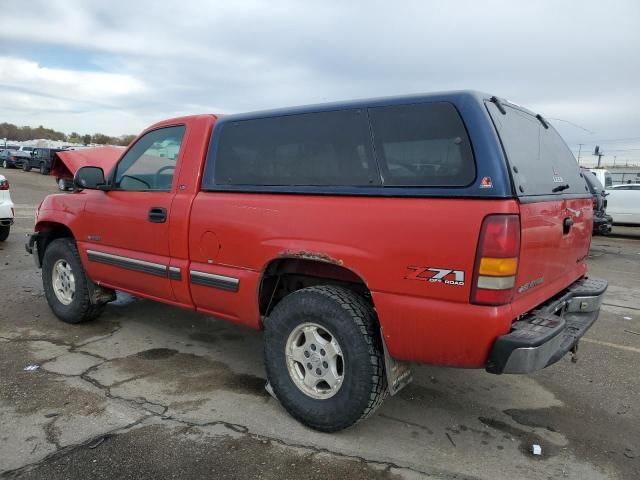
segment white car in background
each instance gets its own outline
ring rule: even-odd
[[[11,225],[13,224],[14,218],[14,205],[11,200],[8,180],[2,175],[0,175],[0,241],[6,240],[9,234]]]
[[[607,214],[612,216],[614,224],[631,224],[640,225],[640,183],[624,184],[607,187],[606,192],[608,194],[607,199],[608,203],[607,208]]]

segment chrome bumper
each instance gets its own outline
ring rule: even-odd
[[[544,304],[520,320],[514,322],[510,333],[497,338],[491,351],[486,369],[489,373],[530,373],[555,363],[568,352],[576,347],[579,340],[598,318],[600,307],[608,284],[605,280],[589,279],[582,279],[569,286],[560,297]]]

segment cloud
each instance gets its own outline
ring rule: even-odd
[[[594,0],[577,3],[566,1],[515,2],[507,1],[351,1],[300,2],[291,0],[268,2],[241,0],[231,2],[189,1],[113,0],[109,2],[70,0],[64,2],[8,0],[3,4],[3,27],[0,31],[0,55],[31,62],[34,53],[43,48],[73,52],[84,66],[95,65],[96,80],[72,81],[80,72],[67,65],[61,72],[41,58],[37,81],[22,91],[13,82],[10,92],[16,109],[7,113],[14,119],[28,119],[26,111],[66,129],[103,128],[114,134],[136,131],[149,122],[174,115],[217,111],[232,112],[362,97],[469,88],[492,92],[547,115],[587,127],[599,138],[640,137],[636,113],[640,108],[640,59],[639,3],[632,0],[604,4]],[[583,142],[593,137],[563,121],[555,123],[570,143]],[[55,111],[57,106],[78,112],[66,117]],[[0,96],[7,96],[7,87],[0,81]]]
[[[56,68],[47,68],[29,60],[0,56],[0,84],[4,90],[13,90],[30,93],[42,97],[83,104],[107,107],[112,106],[120,98],[130,95],[135,95],[143,93],[145,89],[144,84],[141,80],[126,74],[99,72],[73,71]]]

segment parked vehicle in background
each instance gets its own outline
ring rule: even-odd
[[[596,176],[591,173],[588,169],[581,168],[581,173],[592,195],[592,202],[594,214],[593,231],[594,234],[606,234],[610,232],[613,221],[611,216],[606,214],[606,210],[608,202],[606,198],[608,194]]]
[[[14,206],[11,199],[10,192],[10,186],[8,180],[2,175],[0,175],[0,241],[5,241],[8,237],[10,232],[10,228],[14,221]]]
[[[38,147],[33,149],[32,153],[28,159],[23,161],[23,170],[28,171],[34,168],[39,170],[42,175],[48,175],[51,168],[53,157],[57,152],[61,151],[61,149],[53,148],[42,148]]]
[[[15,149],[11,150],[5,155],[3,155],[3,162],[2,164],[4,168],[21,168],[25,160],[30,158],[32,151],[33,147],[28,147],[20,146]]]
[[[613,185],[612,177],[609,171],[603,168],[592,168],[594,169],[589,169],[591,172],[606,189]]]
[[[153,125],[132,142],[107,173],[95,166],[83,166],[74,173],[75,193],[49,195],[36,210],[35,229],[26,246],[42,270],[43,289],[51,310],[64,322],[77,323],[96,318],[118,290],[264,330],[264,357],[269,386],[287,411],[302,423],[324,432],[345,429],[374,412],[388,393],[395,394],[411,380],[408,362],[485,369],[491,373],[530,373],[555,363],[570,351],[596,320],[608,282],[587,277],[587,259],[593,226],[592,199],[573,156],[555,129],[539,115],[499,99],[475,92],[450,93],[365,100],[223,116],[207,115],[174,118]]]
[[[614,224],[625,224],[640,225],[640,183],[631,184],[615,185],[607,189],[608,197],[608,213],[612,216]]]
[[[0,148],[0,163],[4,169],[15,167],[15,163],[14,158],[15,160],[13,153],[18,150],[19,146],[15,145],[8,145]]]
[[[626,184],[614,185],[610,187],[607,187],[611,190],[640,190],[640,183],[628,183]]]

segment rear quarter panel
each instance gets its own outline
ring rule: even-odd
[[[256,302],[261,274],[270,261],[284,257],[313,256],[344,266],[362,278],[372,292],[388,348],[393,357],[433,363],[463,366],[481,366],[496,335],[506,333],[510,326],[509,308],[475,307],[469,305],[470,287],[480,226],[485,216],[492,213],[518,213],[518,206],[514,200],[361,197],[355,196],[276,195],[218,192],[200,192],[194,201],[191,219],[189,249],[194,270],[241,278],[239,293],[224,292],[213,294],[209,288],[192,286],[191,291],[195,303],[205,311],[230,318],[234,312],[242,312],[241,322],[251,325],[260,324]],[[463,286],[430,282],[427,275],[415,278],[428,267],[462,271],[464,276]],[[215,248],[207,239],[216,238]]]

